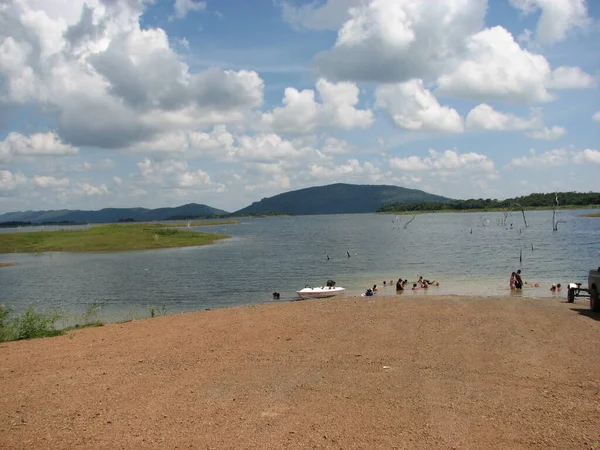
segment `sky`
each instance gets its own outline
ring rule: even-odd
[[[600,0],[0,0],[0,212],[48,209],[99,209],[107,207],[170,207],[194,202],[233,212],[263,198],[298,189],[337,183],[397,185],[455,198],[507,198],[537,192],[572,191],[600,191]]]

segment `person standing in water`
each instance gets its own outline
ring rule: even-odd
[[[521,271],[520,269],[516,271],[515,278],[515,288],[518,289],[522,289],[523,285],[522,279],[520,273],[521,275]]]
[[[403,279],[399,278],[396,284],[396,291],[402,291],[404,290],[402,280]]]

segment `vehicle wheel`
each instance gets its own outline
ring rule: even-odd
[[[598,296],[598,292],[596,287],[594,286],[593,286],[590,291],[590,309],[594,312],[600,312],[600,300]]]

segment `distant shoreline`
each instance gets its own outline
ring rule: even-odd
[[[209,245],[219,240],[229,238],[230,236],[213,233],[205,233],[192,230],[181,230],[170,225],[150,223],[133,224],[112,224],[98,225],[85,229],[67,229],[52,231],[42,231],[7,233],[0,233],[0,253],[84,252],[121,251],[129,251]]]
[[[486,209],[451,209],[429,210],[401,211],[393,211],[377,212],[377,214],[408,215],[416,214],[439,213],[472,213],[477,212],[481,213],[490,212],[503,212],[507,211],[506,208],[488,208]],[[557,211],[566,210],[577,210],[600,209],[600,205],[566,205],[558,207]],[[554,207],[525,207],[525,213],[532,211],[552,211]],[[599,212],[580,215],[579,217],[600,217],[600,210]],[[518,213],[522,212],[518,209],[513,209],[509,212]]]

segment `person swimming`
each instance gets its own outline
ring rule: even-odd
[[[439,286],[439,282],[433,281],[428,280],[423,278],[423,276],[420,276],[418,282],[419,283],[424,287],[427,287],[424,285],[434,285]]]

